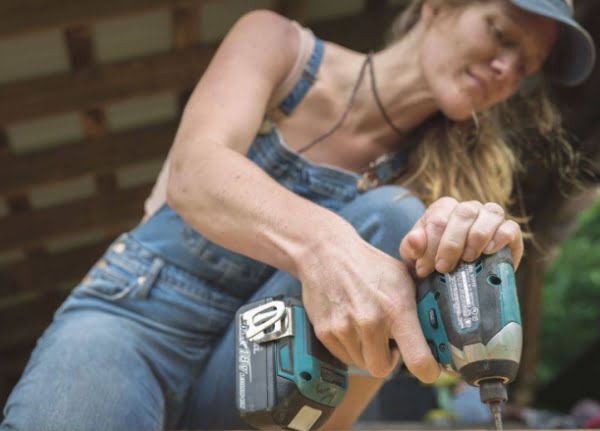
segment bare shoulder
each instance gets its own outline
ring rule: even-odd
[[[277,57],[284,63],[288,63],[293,62],[297,54],[299,34],[296,28],[290,20],[270,10],[254,10],[243,15],[239,18],[231,29],[222,44],[228,44],[233,38],[240,49],[256,51],[262,51],[260,54]]]
[[[266,9],[256,9],[258,10],[253,10],[242,15],[237,21],[234,27],[243,27],[251,30],[255,29],[259,29],[263,31],[278,31],[284,33],[293,26],[289,19],[273,11]]]
[[[176,144],[181,141],[196,142],[201,135],[204,142],[212,141],[224,144],[241,152],[245,152],[259,128],[270,98],[276,87],[287,75],[292,68],[299,49],[299,32],[292,22],[286,18],[269,10],[255,10],[240,17],[226,35],[195,88],[187,104],[178,133]]]

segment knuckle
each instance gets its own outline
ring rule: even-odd
[[[427,217],[426,223],[431,226],[437,230],[444,230],[448,224],[449,220],[449,218],[447,215],[443,215],[439,213],[434,213]]]
[[[448,196],[443,196],[436,201],[435,204],[445,206],[454,206],[459,203],[458,202],[455,198]]]
[[[493,202],[489,202],[484,205],[485,210],[489,212],[502,218],[506,217],[505,216],[505,212],[503,208],[498,204]]]
[[[388,317],[390,325],[396,324],[396,320],[405,313],[410,311],[410,305],[412,300],[414,302],[416,291],[416,287],[412,283],[408,286],[404,286],[395,291],[393,297],[388,298],[388,299],[383,306],[383,315]]]
[[[498,236],[502,239],[512,242],[521,237],[520,232],[521,234],[520,228],[517,223],[511,221],[507,221],[500,226],[497,232]]]
[[[355,321],[358,328],[360,332],[369,334],[374,333],[379,328],[381,320],[381,315],[369,314],[363,314],[356,317]]]
[[[496,232],[494,236],[495,241],[498,243],[502,243],[505,245],[508,243],[512,242],[513,238],[513,234],[509,231],[501,227],[496,231]]]
[[[422,381],[426,383],[433,383],[437,378],[439,374],[439,369],[438,365],[433,361],[435,360],[429,358],[425,355],[419,355],[413,359],[411,363],[406,363],[409,370]]]
[[[368,370],[371,375],[376,378],[384,378],[388,376],[391,371],[391,367],[383,365],[384,364],[374,364],[369,367]]]
[[[441,243],[439,248],[445,252],[454,255],[459,254],[462,252],[463,248],[463,244],[456,239],[454,238],[446,238],[443,243]]]
[[[313,329],[314,329],[316,337],[322,342],[325,343],[333,341],[335,337],[330,327],[323,325],[315,325]]]
[[[463,202],[457,205],[454,211],[454,214],[463,219],[475,219],[478,215],[482,204],[479,204],[475,201],[470,201],[468,202]]]
[[[504,222],[504,224],[507,229],[511,230],[519,234],[521,233],[521,229],[519,224],[512,220],[508,220]]]
[[[425,374],[428,370],[430,365],[430,361],[428,355],[424,353],[420,352],[414,354],[407,358],[405,358],[406,366],[416,375],[421,375]]]
[[[352,337],[354,331],[349,319],[340,319],[332,325],[331,331],[333,336],[337,337],[339,339],[346,340]]]
[[[500,238],[496,241],[503,244],[503,248],[505,246],[509,246],[513,245],[516,240],[516,236],[512,233],[506,232],[501,234],[497,237]]]
[[[480,228],[472,228],[469,232],[469,242],[478,243],[479,243],[483,242],[489,238],[490,234],[490,233]]]

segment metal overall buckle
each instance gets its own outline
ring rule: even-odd
[[[389,169],[384,169],[386,164],[396,158],[398,154],[396,153],[388,153],[380,156],[369,163],[368,167],[357,182],[357,190],[361,192],[365,192],[382,184],[390,180],[390,178],[386,178],[386,173],[388,173]]]
[[[263,304],[241,314],[242,323],[248,326],[245,336],[250,341],[258,343],[262,343],[294,335],[293,328],[293,318],[292,307],[287,307],[283,301],[278,300],[274,300]]]

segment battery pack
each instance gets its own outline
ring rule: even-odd
[[[236,401],[240,417],[248,424],[259,429],[288,429],[300,431],[314,430],[323,425],[343,398],[347,389],[347,367],[327,351],[316,337],[300,300],[292,298],[266,298],[240,308],[236,315],[237,330],[236,339],[236,360],[237,366]]]

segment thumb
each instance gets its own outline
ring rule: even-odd
[[[404,262],[409,263],[414,267],[416,261],[421,258],[425,254],[427,246],[427,236],[424,228],[418,223],[408,233],[401,242],[399,252]]]

